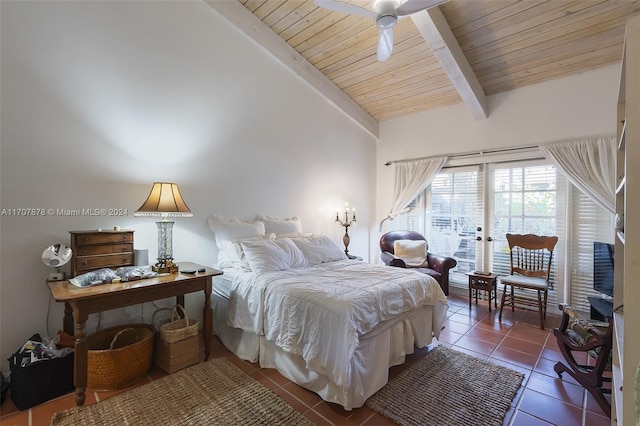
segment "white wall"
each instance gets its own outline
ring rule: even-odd
[[[480,151],[484,150],[536,145],[593,136],[614,135],[616,128],[616,106],[620,67],[616,65],[589,72],[526,87],[488,97],[489,115],[487,119],[475,121],[465,106],[461,104],[387,121],[381,123],[377,154],[377,200],[376,221],[382,220],[389,212],[393,194],[394,168],[383,166],[387,161]]]
[[[39,259],[44,248],[55,242],[68,242],[70,230],[120,227],[135,229],[135,248],[149,248],[151,260],[156,256],[156,226],[153,218],[133,218],[133,212],[141,205],[155,180],[177,182],[195,218],[177,219],[174,229],[174,255],[177,261],[189,260],[212,266],[216,258],[215,241],[205,222],[212,213],[249,220],[257,213],[281,217],[299,215],[306,231],[329,234],[341,242],[341,229],[332,222],[336,207],[347,201],[358,209],[360,223],[353,229],[350,252],[368,258],[375,205],[375,140],[218,16],[208,5],[198,2],[45,2],[1,2],[1,82],[0,209],[36,208],[55,209],[109,208],[128,209],[126,217],[56,216],[28,217],[4,215],[0,217],[0,338],[2,370],[7,372],[6,358],[32,334],[53,335],[62,327],[62,305],[50,300],[45,280],[50,271]],[[125,321],[140,313],[140,306],[106,314],[103,325]],[[199,317],[203,299],[200,294],[187,297],[188,310]],[[154,307],[146,305],[143,312],[149,317]]]

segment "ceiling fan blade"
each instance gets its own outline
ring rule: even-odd
[[[378,45],[377,52],[377,57],[378,61],[383,62],[387,60],[391,55],[393,48],[393,32],[392,28],[387,28],[389,29],[380,30],[379,35]]]
[[[326,9],[344,13],[357,15],[367,17],[376,17],[377,13],[368,9],[348,3],[346,3],[334,0],[314,0],[314,3],[318,6]]]
[[[448,0],[408,0],[396,9],[396,16],[403,16],[418,12],[438,5],[446,2]]]

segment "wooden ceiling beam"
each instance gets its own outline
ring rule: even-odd
[[[411,18],[414,23],[428,44],[463,101],[471,111],[475,119],[488,118],[486,97],[482,88],[441,11],[438,7],[433,7],[423,12],[411,14]]]
[[[206,3],[222,17],[232,24],[280,63],[290,70],[330,103],[345,114],[362,128],[376,138],[379,138],[379,123],[336,85],[327,78],[292,47],[275,33],[257,17],[238,1],[227,1],[207,0]]]

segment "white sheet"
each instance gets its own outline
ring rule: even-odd
[[[437,337],[442,327],[447,307],[446,297],[435,280],[430,276],[409,270],[348,260],[342,260],[307,268],[257,274],[252,272],[238,274],[232,284],[227,322],[231,326],[260,335],[286,352],[301,356],[306,363],[307,368],[327,377],[340,388],[347,389],[350,385],[350,361],[361,339],[377,327],[387,321],[395,322],[398,318],[424,306],[432,306],[432,331]]]
[[[230,295],[233,281],[236,276],[241,272],[239,269],[231,268],[222,268],[223,275],[213,276],[213,282],[212,291],[228,299]]]

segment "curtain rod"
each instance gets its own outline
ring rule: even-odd
[[[535,148],[537,149],[539,145],[532,145],[526,146],[513,148],[495,149],[489,149],[481,151],[471,151],[463,153],[448,155],[449,160],[458,158],[471,156],[505,152],[520,151],[527,150]],[[389,161],[384,164],[385,166],[389,166],[394,163],[410,161],[415,161],[433,158],[441,157],[441,154],[436,156],[430,156],[408,159],[397,160]]]

